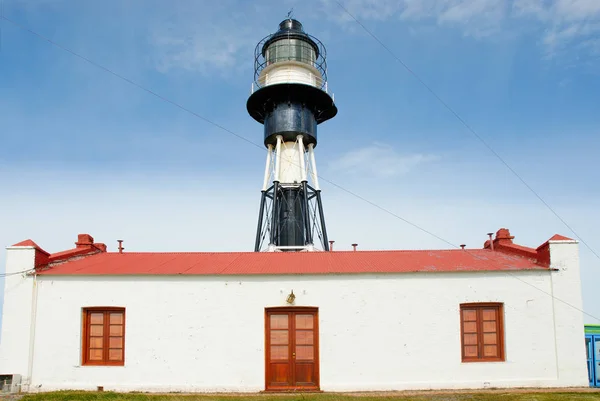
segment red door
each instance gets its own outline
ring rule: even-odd
[[[318,308],[268,308],[266,312],[266,390],[319,390],[318,342]]]

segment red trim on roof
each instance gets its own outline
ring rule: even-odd
[[[486,241],[483,249],[459,250],[432,250],[312,252],[236,252],[210,253],[204,252],[176,253],[106,253],[106,244],[94,243],[93,237],[88,234],[79,234],[76,248],[49,255],[31,240],[23,241],[13,246],[33,246],[41,252],[36,252],[36,266],[40,275],[271,275],[294,274],[337,274],[484,271],[535,270],[547,270],[550,265],[549,241],[572,240],[557,234],[536,249],[515,244],[509,230],[502,227],[492,242]]]
[[[102,243],[94,243],[94,239],[88,234],[79,234],[76,244],[76,248],[51,254],[39,247],[35,242],[30,239],[25,240],[13,245],[13,247],[24,246],[29,246],[34,247],[36,251],[35,258],[35,267],[38,268],[48,265],[50,263],[56,263],[62,261],[67,261],[72,258],[78,257],[82,257],[102,252],[106,252],[106,245]]]
[[[573,239],[571,238],[566,237],[559,234],[556,234],[550,238],[549,241],[573,241]]]
[[[493,247],[494,251],[497,251],[520,256],[533,260],[542,265],[549,266],[550,264],[550,260],[549,241],[568,240],[572,240],[572,239],[556,234],[547,241],[535,249],[533,248],[522,246],[514,243],[513,240],[515,237],[511,235],[509,230],[505,228],[502,228],[497,231],[495,238],[493,240]],[[484,249],[492,249],[492,245],[488,239],[484,244]]]
[[[13,245],[11,246],[13,247],[17,247],[21,246],[26,247],[24,246],[30,247],[34,247],[35,249],[48,255],[50,255],[48,252],[43,249],[31,239],[27,239]]]
[[[329,252],[276,252],[210,253],[101,253],[53,266],[51,263],[47,270],[40,271],[40,275],[275,275],[298,274],[336,274],[438,272],[481,271],[547,270],[547,266],[542,265],[528,258],[504,253],[479,249],[477,250],[444,250]]]
[[[18,246],[28,246],[39,247],[35,242],[30,239],[27,239],[13,245],[11,245],[15,247]]]

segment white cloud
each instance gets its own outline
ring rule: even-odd
[[[392,18],[399,18],[405,21],[435,22],[439,25],[460,25],[466,34],[476,36],[486,36],[495,31],[507,12],[506,2],[502,0],[395,0],[378,1],[374,0],[351,0],[341,1],[347,13],[337,4],[337,0],[321,0],[326,5],[329,14],[334,16],[335,20],[355,22],[348,12],[360,20],[384,20]]]
[[[545,29],[540,42],[545,46],[547,57],[555,57],[570,49],[572,45],[586,42],[587,46],[578,46],[577,49],[590,55],[597,53],[598,48],[592,39],[600,33],[600,0],[556,0],[552,1],[530,0],[515,0],[513,8],[515,17],[529,17],[543,24]]]
[[[360,21],[374,20],[378,21],[395,18],[414,24],[434,24],[440,26],[451,26],[461,30],[465,35],[480,38],[496,35],[511,35],[535,31],[547,56],[553,57],[570,50],[586,55],[599,55],[598,41],[589,41],[600,34],[600,0],[412,0],[384,1],[378,2],[374,0],[341,0],[344,7]],[[322,0],[335,20],[354,22],[339,6],[336,0]],[[583,41],[587,46],[576,46]]]
[[[387,178],[407,173],[419,165],[436,159],[436,156],[421,154],[413,154],[405,155],[399,154],[391,147],[387,145],[379,143],[374,143],[373,145],[348,152],[330,163],[329,167],[334,170],[339,170],[354,173],[370,175],[378,177]]]
[[[154,16],[150,28],[150,43],[154,51],[153,57],[157,69],[164,73],[177,69],[213,75],[220,72],[229,75],[238,68],[250,66],[252,61],[252,52],[260,36],[255,32],[265,30],[260,28],[260,15],[255,18],[248,18],[248,14],[255,14],[257,5],[241,4],[228,0],[217,3],[202,2],[181,4],[175,1],[169,8],[169,12],[164,15]]]
[[[208,74],[218,70],[228,70],[238,64],[240,60],[240,54],[243,49],[251,48],[252,44],[240,36],[219,30],[213,26],[210,32],[202,31],[191,32],[187,35],[183,32],[175,33],[170,29],[160,32],[155,32],[151,40],[158,53],[155,58],[157,69],[161,72],[167,72],[172,69],[178,68],[190,71],[197,71]]]
[[[402,3],[401,1],[391,0],[347,0],[342,3],[348,12],[358,18],[374,20],[384,20],[394,15],[401,9]],[[336,0],[322,0],[322,3],[328,8],[336,8],[339,10],[339,6]],[[339,11],[335,13],[342,20],[353,21],[353,19],[345,13],[340,13]]]

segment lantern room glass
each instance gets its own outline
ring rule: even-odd
[[[287,39],[277,40],[268,46],[265,57],[268,65],[278,62],[285,61],[297,61],[314,66],[316,56],[314,48],[307,42],[299,39],[291,38],[285,38]]]

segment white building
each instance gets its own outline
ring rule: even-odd
[[[556,235],[536,249],[515,245],[507,229],[500,229],[491,245],[488,241],[482,249],[398,251],[231,253],[110,253],[88,235],[80,235],[75,249],[50,255],[30,240],[8,247],[0,357],[0,374],[13,376],[25,392],[63,389],[167,391],[212,391],[255,392],[266,390],[321,390],[325,391],[588,386],[586,364],[582,304],[577,241]]]

